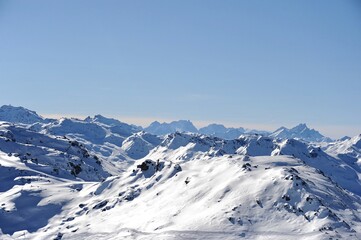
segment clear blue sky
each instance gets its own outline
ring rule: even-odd
[[[140,123],[158,119],[163,120],[189,119],[198,123],[217,122],[231,126],[260,127],[270,130],[282,125],[289,127],[304,122],[331,137],[361,134],[361,0],[280,1],[202,0],[156,1],[106,1],[78,0],[48,1],[0,0],[0,79],[1,85],[0,104],[22,105],[44,115],[58,114],[84,116],[98,113]]]

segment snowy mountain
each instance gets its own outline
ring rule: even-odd
[[[224,125],[220,124],[211,124],[207,126],[199,129],[199,133],[200,133],[211,136],[219,137],[225,139],[234,139],[238,138],[241,134],[245,133],[245,129],[241,128],[226,128]]]
[[[157,121],[154,122],[144,129],[144,131],[157,135],[164,135],[176,132],[188,132],[195,133],[199,131],[197,129],[190,120],[179,120],[178,121],[174,121],[169,123],[160,123]]]
[[[179,132],[200,133],[206,135],[217,137],[225,139],[235,139],[242,135],[258,135],[269,136],[273,138],[288,139],[294,138],[303,140],[309,142],[329,142],[333,141],[329,138],[324,136],[317,131],[313,129],[308,128],[306,124],[300,124],[290,129],[282,127],[271,133],[263,130],[245,129],[241,127],[239,128],[228,128],[221,124],[210,124],[207,126],[198,129],[188,120],[181,120],[168,123],[160,123],[156,121],[152,123],[148,127],[144,128],[144,131],[157,135],[161,136],[172,133]]]
[[[118,134],[122,136],[127,136],[127,137],[133,134],[142,130],[142,128],[134,125],[130,125],[126,123],[121,122],[118,120],[110,118],[105,117],[101,115],[96,115],[92,118],[88,116],[84,121],[91,123],[94,123],[99,124],[105,126],[109,128],[111,132]]]
[[[48,122],[40,120],[19,123],[19,119],[26,119],[26,110],[23,116],[19,115],[12,121],[0,122],[0,239],[54,239],[58,240],[73,239],[271,239],[361,239],[361,135],[323,144],[321,148],[302,140],[291,138],[244,134],[234,139],[209,135],[224,134],[228,129],[219,125],[212,125],[206,128],[207,134],[194,133],[194,127],[188,120],[174,125],[168,128],[178,131],[160,136],[152,134],[132,125],[98,115],[81,120],[65,118]],[[309,138],[317,134],[309,135],[305,125],[287,132],[304,133]],[[152,127],[163,125],[159,131],[165,131],[167,124],[156,124]],[[186,133],[181,130],[188,129]]]
[[[299,139],[310,142],[329,142],[333,141],[331,139],[324,136],[317,131],[313,129],[308,128],[306,124],[300,124],[290,129],[283,127],[280,128],[275,131],[268,136],[275,138],[288,139],[292,138]]]
[[[334,157],[345,163],[349,167],[355,169],[358,175],[361,176],[361,134],[351,138],[346,138],[346,139],[342,141],[338,141],[331,143],[325,147],[324,148],[325,152]]]
[[[48,121],[40,116],[34,111],[32,111],[22,107],[16,107],[9,105],[4,105],[0,107],[0,121],[10,122],[15,123],[32,124],[37,123],[43,123]]]
[[[85,180],[100,180],[111,175],[103,169],[101,164],[101,160],[96,153],[90,151],[77,141],[64,137],[55,136],[33,132],[21,126],[13,125],[6,123],[0,123],[0,151],[7,154],[10,157],[15,156],[19,164],[27,166],[36,172],[40,172],[43,174],[69,179],[79,178]]]
[[[175,121],[168,123],[160,123],[156,121],[152,123],[148,127],[144,128],[144,131],[160,136],[177,132],[200,133],[206,135],[213,136],[225,139],[237,139],[240,135],[245,134],[251,135],[253,134],[268,135],[269,132],[261,130],[245,129],[241,127],[239,128],[228,128],[221,124],[210,124],[206,126],[199,129],[196,128],[191,121],[187,120],[178,120],[180,121]]]
[[[142,131],[142,132],[137,133],[130,136],[126,139],[123,142],[121,148],[128,156],[134,159],[139,159],[145,157],[150,151],[150,150],[154,148],[160,144],[162,140],[160,137]]]
[[[144,158],[137,160],[122,172],[99,183],[71,180],[61,183],[59,178],[48,176],[28,176],[28,172],[19,177],[6,175],[3,181],[12,183],[2,195],[3,210],[0,214],[0,226],[5,237],[26,237],[30,239],[87,239],[95,237],[99,239],[151,239],[155,238],[168,239],[240,239],[268,238],[273,239],[312,239],[339,238],[356,239],[360,237],[361,225],[360,214],[361,199],[359,194],[352,194],[338,183],[340,175],[332,180],[325,171],[336,162],[327,163],[322,160],[326,153],[296,140],[288,140],[280,141],[260,136],[251,138],[246,136],[238,140],[226,140],[199,135],[175,133],[168,136]],[[22,168],[23,172],[30,171],[27,165],[19,165],[20,159],[2,154],[0,158],[1,165],[7,168]],[[19,218],[22,213],[41,214],[42,220],[31,222],[31,217]],[[360,188],[360,182],[354,177],[355,184]],[[245,151],[251,155],[241,154]],[[347,172],[343,177],[351,175]]]

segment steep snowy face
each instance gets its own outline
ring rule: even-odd
[[[283,127],[282,127],[278,129],[269,135],[269,136],[273,138],[288,139],[293,138],[297,139],[301,139],[308,142],[328,142],[332,141],[332,140],[324,136],[317,131],[313,129],[308,128],[306,124],[300,124],[290,129]]]
[[[174,121],[170,123],[160,123],[156,121],[152,123],[148,127],[144,129],[144,131],[157,135],[164,135],[176,132],[187,132],[196,133],[198,132],[197,128],[193,125],[193,123],[188,120],[180,120],[178,121]]]
[[[43,123],[47,121],[44,119],[35,112],[22,107],[16,107],[9,105],[4,105],[0,107],[0,121],[10,122],[15,123],[30,124],[39,123]]]

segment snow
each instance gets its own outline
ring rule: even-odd
[[[44,238],[55,237],[60,231],[65,239],[84,239],[97,236],[103,239],[115,239],[120,236],[139,239],[149,239],[160,236],[166,239],[189,237],[197,238],[220,237],[227,239],[236,239],[240,237],[247,239],[261,238],[284,239],[321,239],[327,236],[333,237],[346,236],[353,238],[360,237],[351,228],[356,227],[359,231],[359,224],[354,226],[360,214],[357,210],[360,206],[360,199],[337,187],[313,168],[303,164],[295,158],[286,156],[270,156],[252,157],[246,162],[250,164],[250,169],[245,168],[243,157],[223,157],[194,159],[190,161],[182,161],[177,165],[166,159],[162,167],[143,170],[135,166],[146,160],[139,160],[126,172],[116,177],[112,177],[102,183],[90,185],[81,190],[76,198],[65,204],[66,212],[50,219],[46,232],[40,230],[39,235],[30,232],[26,234],[31,239],[40,236]],[[157,164],[149,161],[149,166]],[[253,183],[257,178],[257,184]]]
[[[129,156],[134,159],[139,159],[146,156],[149,152],[152,149],[159,145],[161,141],[161,138],[155,135],[149,134],[144,132],[141,132],[134,134],[123,141],[121,149]]]
[[[302,123],[290,129],[283,127],[280,128],[275,131],[268,136],[275,138],[288,139],[292,138],[301,139],[308,142],[329,142],[333,141],[331,139],[324,136],[317,131],[313,129],[308,128],[307,124]]]
[[[119,134],[119,135],[128,137],[134,133],[138,132],[142,130],[142,128],[134,125],[130,125],[126,123],[121,122],[118,120],[110,118],[107,118],[101,115],[96,115],[92,118],[88,117],[83,121],[87,122],[96,123],[109,128],[112,133],[114,133]]]
[[[0,124],[0,239],[200,239],[361,239],[361,135],[332,142],[310,143],[303,139],[285,138],[245,133],[234,139],[227,139],[216,135],[227,130],[224,126],[212,125],[207,135],[192,131],[171,133],[159,136],[143,131],[138,127],[98,115],[84,119],[64,119],[49,121],[24,121],[35,116],[28,115],[29,109],[23,113]],[[304,133],[309,137],[313,137],[306,125],[299,125],[293,132]],[[191,122],[185,121],[177,126],[190,126]],[[281,133],[288,129],[282,128],[277,133]]]
[[[16,107],[9,105],[4,105],[0,107],[0,121],[10,122],[15,123],[29,124],[38,123],[43,123],[53,121],[50,119],[45,119],[40,116],[34,111],[29,110],[23,107]]]
[[[245,129],[241,128],[227,128],[223,125],[219,124],[211,124],[207,126],[199,129],[199,132],[203,134],[217,137],[225,139],[234,139],[238,138],[241,134],[245,133]]]
[[[156,121],[152,123],[148,127],[144,129],[147,132],[157,135],[164,135],[176,132],[189,132],[194,133],[198,132],[197,128],[193,125],[193,123],[188,120],[178,120],[180,121],[175,121],[168,123],[160,123]]]

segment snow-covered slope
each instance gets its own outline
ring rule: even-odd
[[[300,124],[290,129],[283,127],[280,128],[275,131],[268,136],[275,138],[288,139],[292,138],[299,139],[310,142],[328,142],[332,141],[331,139],[324,136],[317,131],[313,129],[308,128],[306,124]]]
[[[51,210],[53,216],[48,216],[48,225],[39,224],[31,229],[37,231],[15,233],[18,237],[23,235],[30,239],[87,239],[166,239],[323,239],[335,238],[356,239],[360,237],[360,213],[361,201],[359,197],[351,194],[324,176],[316,169],[291,156],[275,156],[245,157],[241,155],[227,155],[216,157],[209,157],[196,153],[192,159],[175,161],[171,156],[160,160],[145,158],[138,161],[124,173],[96,184],[78,183],[79,191],[71,191],[69,183],[60,186],[54,182],[46,183],[39,181],[37,190],[32,189],[29,184],[25,184],[21,193],[19,185],[11,190],[13,194],[8,194],[2,199],[6,210],[0,214],[2,219],[9,219],[8,215],[12,213],[16,214],[18,206],[31,205],[23,203],[31,196],[39,200],[45,198],[50,202],[61,203],[62,209],[44,202],[40,205]],[[20,227],[11,227],[4,221],[1,229],[9,234]],[[57,196],[60,190],[77,197],[71,199]],[[32,206],[21,207],[29,212]],[[47,192],[51,185],[54,188]]]
[[[174,121],[169,123],[160,123],[156,121],[152,123],[146,128],[145,127],[144,131],[157,135],[165,135],[170,133],[179,132],[188,132],[195,133],[199,131],[197,129],[190,120],[179,120],[178,121]]]
[[[81,120],[77,119],[64,119],[49,121],[37,120],[32,114],[29,121],[17,119],[29,119],[25,110],[25,116],[18,115],[12,122],[0,122],[0,239],[171,239],[361,239],[361,135],[329,143],[323,143],[321,148],[296,138],[302,133],[303,139],[317,136],[304,125],[292,130],[293,137],[283,139],[281,130],[278,136],[264,136],[246,133],[234,139],[211,136],[228,129],[218,125],[210,126],[207,135],[196,133],[187,121],[176,127],[172,125],[173,132],[160,137],[143,131],[138,127],[98,115]],[[188,133],[181,133],[185,128]]]

